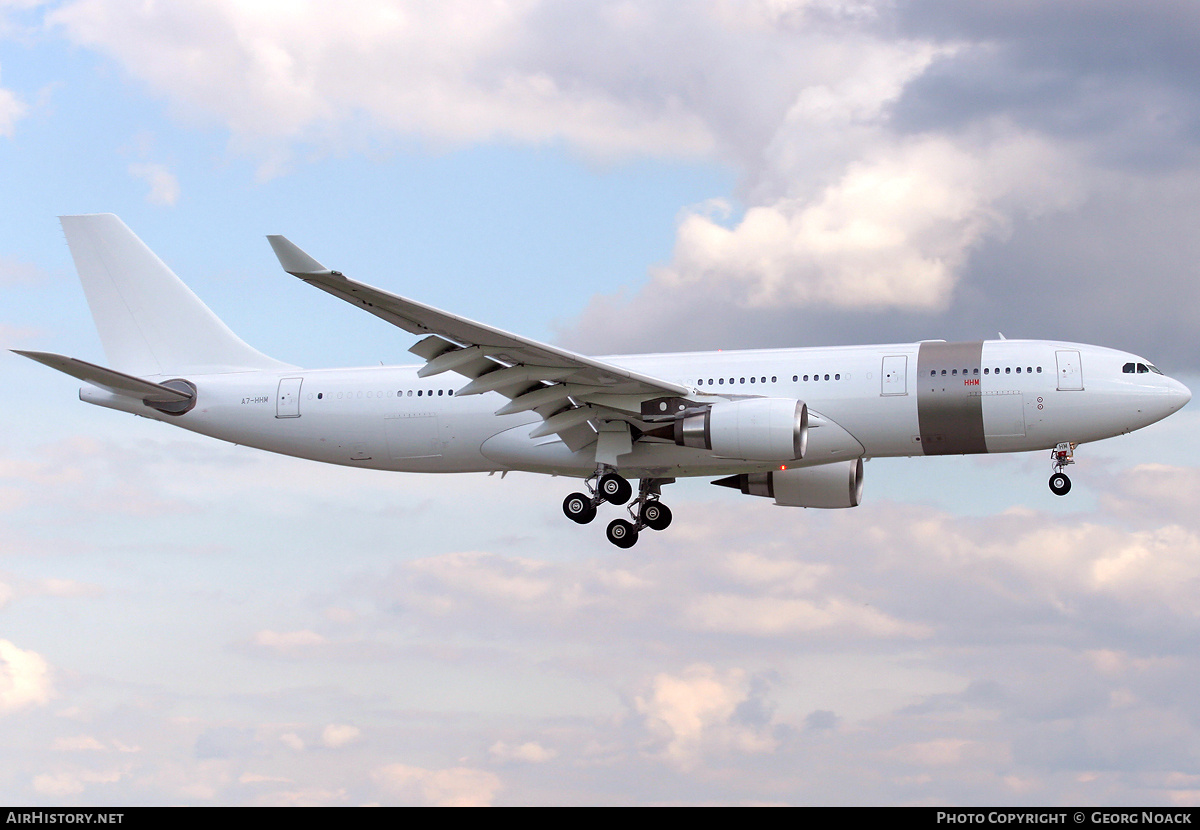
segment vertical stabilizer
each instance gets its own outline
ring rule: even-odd
[[[133,375],[196,374],[295,368],[258,352],[239,338],[114,214],[97,214],[59,217],[111,368]]]

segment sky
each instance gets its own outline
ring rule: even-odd
[[[1197,805],[1200,801],[1200,452],[1193,406],[1147,430],[1079,449],[1069,497],[1050,495],[1045,454],[868,461],[864,504],[847,511],[785,510],[698,479],[667,488],[675,524],[623,552],[560,514],[570,482],[527,474],[426,476],[337,468],[229,445],[77,401],[78,382],[5,352],[0,375],[0,801],[35,805],[694,804]],[[0,347],[50,351],[105,362],[56,216],[116,212],[242,337],[265,353],[307,368],[406,362],[413,337],[282,274],[263,236],[279,232],[349,276],[477,320],[589,354],[1018,337],[1089,342],[1139,353],[1193,388],[1200,384],[1200,52],[1200,8],[1193,2],[882,0],[343,2],[0,0]]]

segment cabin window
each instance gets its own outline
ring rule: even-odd
[[[750,378],[750,383],[752,383],[752,384],[756,382],[756,379],[753,377]]]
[[[771,382],[774,383],[778,382],[777,381],[777,377],[776,376],[772,376],[771,378]]]
[[[841,378],[840,373],[834,375],[834,379],[836,380],[840,380]]]
[[[1016,373],[1019,374],[1022,372],[1021,367],[1017,366],[1019,367],[1016,367]]]
[[[1005,374],[1011,374],[1011,367],[1005,367]]]
[[[797,375],[793,375],[793,382],[797,382],[798,381],[798,377]]]
[[[803,379],[806,383],[809,379],[809,376],[807,374],[803,376]]]

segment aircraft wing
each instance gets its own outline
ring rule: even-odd
[[[417,373],[423,378],[451,370],[471,380],[455,394],[465,395],[496,391],[511,400],[496,414],[533,410],[543,417],[544,423],[533,432],[534,437],[556,433],[574,449],[589,443],[596,435],[584,424],[602,415],[604,409],[619,401],[627,415],[630,403],[690,395],[689,388],[494,328],[358,282],[325,267],[281,235],[267,237],[285,271],[326,292],[355,305],[411,333],[428,335],[409,350],[427,362]]]

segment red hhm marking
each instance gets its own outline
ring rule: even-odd
[[[980,383],[979,379],[971,379],[969,378],[964,380],[964,385],[971,386],[978,386]]]

